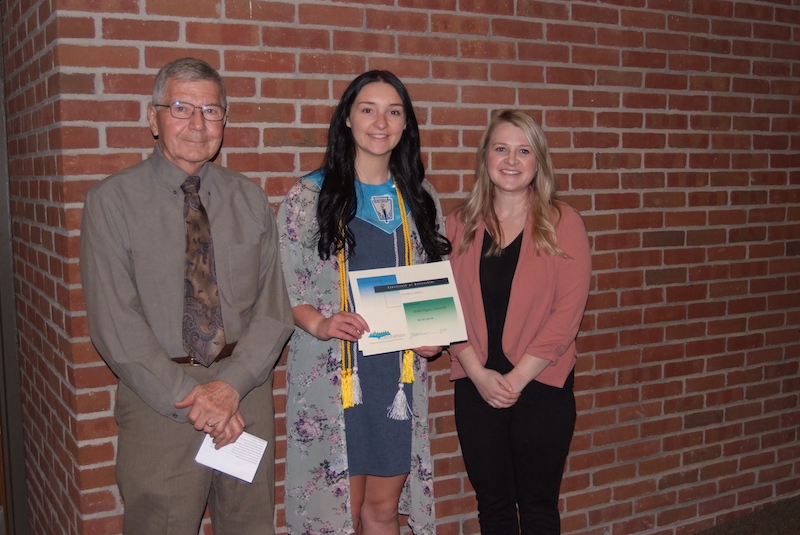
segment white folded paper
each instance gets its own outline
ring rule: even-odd
[[[195,458],[198,463],[245,481],[251,484],[253,479],[268,444],[267,441],[248,433],[243,432],[235,442],[217,450],[213,442],[213,438],[207,434]]]

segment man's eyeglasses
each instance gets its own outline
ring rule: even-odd
[[[221,121],[225,118],[226,108],[218,105],[210,105],[198,106],[188,103],[177,101],[168,105],[154,104],[153,107],[164,107],[169,108],[171,116],[177,119],[190,119],[198,108],[201,112],[201,116],[206,120],[216,122]]]

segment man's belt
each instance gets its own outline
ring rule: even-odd
[[[236,345],[236,342],[225,345],[215,358],[212,363],[221,360],[225,359],[231,355]],[[180,357],[174,358],[173,357],[172,361],[179,364],[188,364],[192,366],[197,366],[202,365],[193,358],[194,357],[186,356]]]

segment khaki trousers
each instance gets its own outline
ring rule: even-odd
[[[197,535],[204,511],[208,503],[215,535],[273,535],[275,429],[272,391],[273,375],[265,383],[249,392],[240,402],[240,410],[246,422],[246,431],[268,441],[268,446],[252,484],[231,477],[201,465],[193,460],[206,433],[194,429],[190,423],[177,423],[152,410],[129,388],[120,381],[115,414],[119,429],[116,477],[125,508],[123,526],[123,535]],[[210,381],[225,361],[214,363],[210,368],[186,366],[187,372],[201,383]]]

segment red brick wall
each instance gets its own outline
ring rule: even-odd
[[[750,1],[700,0],[396,0],[291,2],[248,0],[8,0],[1,2],[16,277],[33,534],[119,534],[121,506],[113,475],[115,431],[112,415],[114,379],[88,342],[77,264],[80,214],[84,192],[97,179],[146,157],[153,143],[144,117],[153,75],[164,62],[185,55],[197,55],[219,68],[227,81],[232,105],[221,162],[258,180],[276,204],[296,177],[320,164],[326,124],[337,97],[354,76],[373,67],[393,70],[408,84],[420,118],[427,170],[449,211],[472,185],[473,148],[493,109],[518,106],[530,111],[548,133],[564,198],[582,211],[593,241],[594,267],[592,291],[581,334],[577,384],[579,419],[561,495],[565,534],[686,534],[800,492],[800,222],[800,5],[797,0]],[[459,455],[445,360],[433,363],[431,411],[439,532],[443,535],[477,533],[474,504]]]

